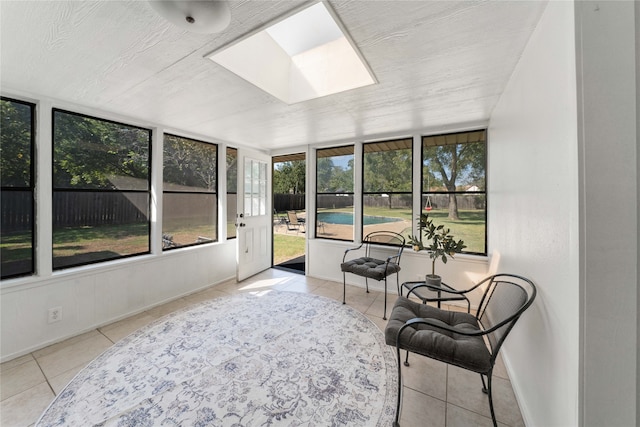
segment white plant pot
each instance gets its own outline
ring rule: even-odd
[[[425,280],[426,284],[436,286],[440,286],[440,285],[442,281],[441,276],[437,275],[430,274],[426,274]]]

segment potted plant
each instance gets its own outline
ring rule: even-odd
[[[409,236],[409,242],[415,251],[424,250],[428,250],[432,263],[432,269],[431,274],[426,275],[426,283],[434,285],[439,285],[441,281],[441,277],[435,274],[435,263],[440,258],[444,264],[450,256],[452,259],[455,253],[460,253],[466,246],[462,240],[456,241],[450,231],[442,225],[435,226],[427,214],[422,213],[419,218],[420,236]],[[426,239],[430,240],[430,245],[424,246],[422,239],[423,234]]]

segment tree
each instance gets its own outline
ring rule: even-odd
[[[279,194],[305,194],[306,165],[304,160],[296,160],[294,161],[280,162],[276,164],[273,176],[273,183],[274,193]]]
[[[480,188],[484,188],[485,164],[485,146],[484,142],[450,144],[428,147],[423,150],[423,178],[430,181],[428,187],[432,188],[440,184],[444,186],[449,193],[449,201],[448,218],[452,220],[459,220],[456,192],[461,185],[476,185]]]
[[[364,154],[364,191],[371,193],[398,192],[411,192],[412,184],[412,153],[411,149],[394,149],[394,150],[370,152]],[[389,209],[392,209],[392,197],[388,197]]]
[[[31,183],[31,108],[29,105],[7,100],[0,100],[0,161],[1,185],[7,187],[29,187]]]
[[[172,135],[165,135],[163,160],[164,164],[163,171],[163,181],[166,183],[211,191],[216,191],[217,185],[217,146],[212,144],[193,140]]]
[[[143,129],[84,116],[59,111],[55,111],[53,116],[54,122],[54,156],[53,168],[54,186],[58,188],[113,189],[124,187],[128,189],[148,189],[149,172],[150,130]]]

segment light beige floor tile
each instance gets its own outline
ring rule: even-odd
[[[15,368],[15,367],[28,362],[34,360],[33,356],[31,354],[27,354],[27,355],[22,356],[0,364],[0,372],[2,372],[6,370]]]
[[[366,313],[383,317],[385,313],[384,294],[380,292],[374,301],[371,305]],[[398,297],[396,293],[387,293],[386,312],[386,318],[390,315],[394,305]]]
[[[146,312],[144,312],[99,328],[99,331],[110,340],[115,343],[155,320],[157,318]]]
[[[166,315],[185,308],[191,305],[188,301],[182,298],[178,298],[158,306],[146,311],[147,314],[156,319],[160,318]]]
[[[446,406],[445,402],[423,394],[405,387],[403,391],[400,424],[403,427],[445,427]]]
[[[493,427],[493,422],[490,418],[451,404],[447,404],[447,427]],[[500,422],[498,426],[504,426]]]
[[[42,383],[38,385],[0,402],[0,425],[8,427],[16,427],[29,426],[35,423],[41,414],[48,406],[55,396],[47,383]]]
[[[91,338],[101,335],[97,330],[91,330],[91,331],[84,333],[60,342],[41,349],[33,352],[32,354],[34,358],[38,359],[49,354],[54,353],[62,349]]]
[[[409,353],[409,367],[402,365],[403,384],[404,386],[444,401],[447,396],[447,365],[441,362],[418,355]],[[401,351],[402,362],[406,361],[406,351]]]
[[[50,378],[48,382],[56,395],[57,396],[64,388],[85,366],[78,366],[74,368],[54,377]]]
[[[96,331],[96,335],[92,335],[82,340],[76,341],[70,339],[66,346],[56,345],[55,352],[48,352],[44,355],[36,358],[41,368],[47,378],[52,378],[76,367],[82,367],[113,345],[111,341],[103,335]]]
[[[311,293],[312,290],[315,286],[302,282],[292,282],[282,289],[284,291],[290,292],[307,293]]]
[[[4,400],[27,390],[47,381],[35,360],[32,358],[25,363],[20,364],[10,369],[3,370],[0,375],[0,400]]]
[[[342,301],[343,293],[342,285],[334,282],[327,282],[322,285],[316,288],[312,289],[311,293],[340,301]]]
[[[449,366],[448,377],[447,402],[486,416],[490,418],[490,413],[488,397],[482,390],[482,383],[479,374],[464,370],[460,368]],[[521,422],[521,414],[510,383],[509,381],[498,377],[494,377],[492,382],[494,409],[495,407],[496,417],[498,421],[511,426],[516,425]]]
[[[186,301],[190,304],[195,304],[199,303],[230,295],[213,287],[211,287],[206,289],[184,297],[185,301]]]

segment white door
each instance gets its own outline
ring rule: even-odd
[[[238,164],[241,170],[240,174],[241,182],[239,186],[237,229],[237,280],[240,281],[271,267],[272,233],[272,223],[270,186],[271,178],[270,157],[260,153],[247,153],[243,150],[239,150]]]

